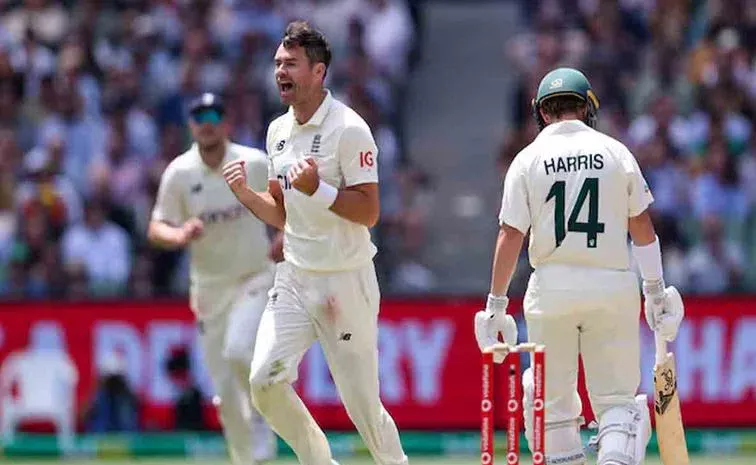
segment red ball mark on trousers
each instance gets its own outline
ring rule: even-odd
[[[334,296],[330,296],[326,299],[325,306],[325,315],[328,320],[332,322],[336,320],[338,316],[339,310],[336,298]]]

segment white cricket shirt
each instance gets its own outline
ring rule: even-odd
[[[530,229],[529,257],[532,267],[548,264],[559,264],[619,270],[629,270],[629,254],[627,245],[628,218],[640,215],[654,200],[635,158],[622,143],[589,127],[581,121],[570,120],[551,124],[544,128],[532,143],[515,157],[506,175],[499,221],[526,233]]]
[[[308,196],[292,188],[286,173],[295,162],[309,156],[316,160],[321,180],[337,188],[347,187],[360,184],[378,182],[377,161],[378,150],[368,125],[355,111],[333,97],[329,90],[323,102],[307,123],[300,125],[296,120],[292,109],[272,122],[269,127],[267,137],[267,148],[269,160],[269,179],[278,181],[283,191],[286,216],[284,231],[284,256],[287,261],[301,268],[314,271],[339,271],[359,268],[372,260],[376,252],[367,227],[343,218],[317,204]]]
[[[191,266],[190,273],[193,286],[205,287],[234,282],[239,278],[271,268],[271,263],[268,258],[269,242],[264,223],[259,220],[238,201],[228,186],[222,174],[222,165],[237,159],[245,159],[248,183],[255,191],[267,192],[267,157],[262,151],[229,142],[224,159],[220,167],[214,170],[204,164],[195,143],[188,151],[174,159],[168,166],[162,176],[156,203],[151,219],[179,226],[192,217],[198,217],[204,224],[203,236],[190,243]]]

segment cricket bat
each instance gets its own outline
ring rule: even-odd
[[[656,432],[661,459],[663,465],[686,465],[690,464],[687,448],[680,407],[680,403],[677,388],[677,382],[675,362],[673,353],[667,351],[667,345],[665,340],[655,333],[655,344],[656,348],[654,374],[654,408]]]

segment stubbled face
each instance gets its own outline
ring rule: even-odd
[[[228,134],[226,121],[220,113],[215,110],[210,109],[203,110],[194,115],[190,119],[189,124],[193,138],[202,150],[212,150],[223,144]]]
[[[321,85],[325,72],[325,65],[321,63],[311,64],[304,48],[300,46],[286,48],[282,43],[278,48],[275,57],[275,77],[281,102],[286,105],[295,105],[305,100]]]

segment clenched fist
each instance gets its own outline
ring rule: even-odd
[[[305,194],[311,196],[318,189],[320,181],[317,165],[314,159],[310,157],[307,157],[291,166],[288,174],[292,187]]]
[[[203,234],[204,228],[204,223],[198,218],[194,217],[189,219],[181,226],[180,231],[179,241],[182,246],[186,245],[194,240],[198,238]]]
[[[228,163],[223,168],[222,173],[227,183],[234,194],[240,194],[247,186],[247,175],[244,160],[237,160]]]

